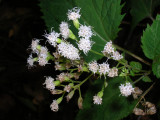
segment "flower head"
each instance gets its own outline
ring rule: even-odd
[[[79,29],[78,36],[79,34],[79,37],[89,38],[92,37],[93,33],[91,30],[91,27],[90,26],[82,25],[81,25]]]
[[[59,54],[60,54],[65,57],[71,60],[76,60],[80,59],[79,52],[77,48],[76,48],[71,44],[63,42],[60,42],[62,43],[58,45],[58,50]]]
[[[127,97],[132,94],[133,91],[134,93],[134,89],[131,84],[132,83],[127,83],[125,84],[121,84],[119,87],[120,91],[122,95],[122,96],[126,96]]]
[[[107,63],[101,63],[103,64],[99,64],[99,71],[100,75],[104,74],[104,75],[110,71],[109,64]]]
[[[80,10],[80,8],[76,7],[72,8],[74,9],[68,10],[68,11],[67,15],[69,20],[74,20],[79,19],[81,15],[79,14]]]
[[[60,34],[54,31],[51,32],[51,33],[43,35],[46,37],[48,41],[52,46],[56,47],[57,43],[56,44],[57,39],[60,35]]]
[[[113,77],[118,76],[118,69],[117,68],[114,68],[110,69],[110,70],[108,74],[109,77]]]
[[[88,53],[92,46],[92,41],[91,41],[87,38],[81,38],[78,44],[79,49],[82,50],[86,55]]]
[[[41,49],[38,57],[38,61],[40,66],[45,66],[48,62],[47,58],[48,56],[48,49],[45,47],[41,47]]]
[[[123,57],[118,51],[114,51],[116,52],[113,52],[112,58],[115,60],[119,60],[123,58]]]
[[[60,26],[59,30],[60,29],[61,34],[64,39],[67,39],[68,38],[70,33],[69,30],[69,26],[67,22],[61,22]]]
[[[58,104],[56,100],[53,100],[52,104],[50,106],[51,110],[55,112],[56,112],[60,109],[59,108]]]
[[[102,104],[102,98],[96,95],[94,96],[93,97],[93,102],[94,104],[98,104],[98,105]]]
[[[37,47],[39,44],[39,40],[37,38],[36,40],[32,40],[31,47],[31,48],[33,52],[33,53],[37,53],[38,55],[39,50],[38,52]]]
[[[49,76],[47,77],[46,78],[46,79],[44,83],[42,84],[47,86],[45,87],[49,90],[54,90],[55,88],[55,86],[53,82],[55,80],[51,77]]]
[[[27,60],[27,62],[30,68],[31,67],[34,65],[34,60],[32,56],[31,54]]]
[[[94,74],[98,71],[99,67],[97,61],[94,61],[88,64],[89,68],[89,70],[93,72]]]
[[[65,91],[69,93],[72,87],[70,85],[66,85],[64,88],[64,92]]]
[[[106,55],[110,54],[114,52],[114,49],[112,45],[112,41],[108,42],[107,43],[105,46],[103,51],[101,52],[105,55]]]

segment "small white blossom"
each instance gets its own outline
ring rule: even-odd
[[[64,92],[65,91],[69,93],[71,89],[71,86],[70,85],[66,85],[64,88]]]
[[[95,95],[94,97],[93,95],[93,103],[95,104],[99,104],[97,105],[102,104],[102,98],[98,97],[100,96]]]
[[[99,71],[100,75],[104,74],[104,75],[110,71],[109,64],[107,63],[101,63],[103,64],[99,64]]]
[[[57,41],[56,43],[57,39],[60,35],[60,34],[54,31],[51,32],[51,33],[43,35],[46,37],[48,41],[52,46],[56,47],[57,43]]]
[[[119,87],[120,91],[122,95],[122,96],[126,96],[126,97],[132,94],[133,91],[134,93],[134,89],[131,84],[132,83],[128,83],[124,84],[121,84]]]
[[[101,52],[105,55],[110,54],[114,52],[114,49],[112,45],[112,41],[108,42],[107,43],[105,46],[103,51]]]
[[[98,71],[99,67],[97,62],[95,61],[92,62],[88,64],[89,68],[89,70],[93,72],[94,74]]]
[[[38,55],[39,50],[38,52],[37,47],[39,44],[39,40],[37,38],[36,40],[32,40],[31,47],[31,48],[33,52],[33,53],[37,53]]]
[[[56,112],[60,109],[59,108],[58,104],[56,100],[53,100],[52,104],[50,106],[51,110],[55,112]]]
[[[118,51],[114,51],[116,52],[113,52],[112,58],[115,60],[119,60],[123,58],[123,57]]]
[[[54,90],[55,88],[55,86],[53,82],[55,80],[51,77],[49,76],[47,77],[46,78],[46,79],[44,83],[42,84],[47,86],[45,87],[50,90]]]
[[[30,68],[31,67],[34,65],[34,60],[32,56],[31,54],[27,60],[27,62]]]
[[[114,68],[110,69],[110,70],[108,74],[109,77],[113,77],[118,76],[118,69],[117,68]]]
[[[69,26],[67,22],[61,22],[60,26],[59,30],[60,29],[61,34],[64,39],[67,39],[68,38],[70,33],[69,30]]]
[[[58,50],[59,54],[60,54],[65,57],[71,60],[76,60],[80,59],[79,52],[77,48],[76,48],[71,44],[63,42],[60,42],[62,43],[58,45]]]
[[[90,26],[82,25],[81,25],[79,29],[78,36],[79,34],[79,37],[89,38],[92,37],[93,33],[91,30],[91,27]]]
[[[86,55],[88,53],[92,46],[92,41],[91,41],[87,38],[81,38],[78,44],[79,49],[82,50]]]
[[[74,9],[68,10],[68,11],[67,15],[69,20],[74,20],[79,19],[81,15],[79,14],[80,10],[80,8],[76,7],[72,8]]]
[[[40,66],[45,66],[48,62],[47,58],[48,54],[48,49],[45,47],[41,47],[41,49],[38,57],[38,61]]]

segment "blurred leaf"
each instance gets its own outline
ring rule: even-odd
[[[90,0],[75,0],[75,3],[71,0],[53,0],[55,1],[49,0],[41,0],[40,6],[42,11],[44,15],[43,17],[45,21],[47,26],[49,29],[54,26],[54,27],[58,28],[61,21],[63,21],[67,20],[66,13],[69,11],[67,10],[77,6],[81,8],[81,18],[80,20],[81,24],[85,24],[91,26],[92,26],[93,30],[96,35],[92,37],[92,41],[96,42],[92,45],[92,51],[87,54],[87,58],[83,53],[84,59],[88,62],[102,58],[103,56],[99,54],[95,54],[96,52],[101,53],[107,41],[112,40],[113,40],[117,37],[117,33],[120,31],[119,26],[124,16],[125,15],[121,15],[121,10],[123,6],[124,5],[120,5],[121,0],[94,0],[96,1]]]
[[[141,21],[146,18],[148,18],[146,17],[153,19],[151,18],[156,6],[160,5],[160,0],[129,0],[130,5],[131,9],[130,12],[132,16],[132,22],[131,26],[132,24],[132,29]]]
[[[142,48],[145,55],[147,57],[150,59],[155,59],[153,58],[157,55],[160,55],[160,33],[159,35],[160,27],[160,15],[157,15],[156,20],[154,20],[152,25],[151,26],[147,25],[147,27],[145,31],[144,30],[143,35],[141,39],[142,39]]]
[[[143,68],[142,67],[141,63],[133,61],[131,61],[130,64],[131,68],[132,66],[132,71],[136,73],[141,72],[139,71]]]
[[[105,87],[104,93],[102,105],[94,105],[93,102],[93,96],[100,91],[101,88],[100,87],[103,83],[103,81],[101,80],[96,80],[94,86],[91,87],[87,92],[84,99],[83,108],[84,106],[83,110],[80,110],[76,118],[76,120],[119,120],[129,115],[132,111],[135,106],[136,102],[137,101],[129,101],[128,98],[124,97],[120,95],[119,85],[124,81],[122,77],[117,77],[108,81],[108,85],[106,89]]]
[[[152,80],[147,76],[145,76],[141,79],[145,82],[152,82]]]
[[[157,78],[160,78],[160,55],[156,57],[155,58],[153,61],[152,68],[152,72],[153,70],[154,76],[155,74]]]

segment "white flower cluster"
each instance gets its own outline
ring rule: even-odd
[[[55,112],[56,112],[60,109],[59,108],[58,104],[56,100],[53,100],[52,104],[50,106],[51,110]]]
[[[109,77],[113,77],[118,76],[118,69],[117,68],[114,68],[110,69],[110,70],[108,74]]]
[[[76,48],[71,44],[63,42],[61,42],[58,46],[58,52],[63,56],[71,60],[76,60],[80,59],[79,52],[77,48]]]
[[[48,56],[48,49],[45,47],[41,47],[40,54],[38,56],[38,61],[40,66],[45,66],[48,62],[47,58]]]
[[[132,94],[133,91],[134,93],[134,89],[131,84],[132,83],[128,83],[124,84],[121,84],[119,87],[122,97],[123,96],[127,97]]]
[[[54,82],[54,79],[52,77],[48,76],[47,78],[46,76],[46,79],[44,83],[42,84],[47,86],[45,87],[49,90],[54,90],[55,88],[55,86],[53,82]]]
[[[95,61],[92,62],[88,64],[89,68],[89,70],[93,72],[95,74],[99,69],[98,63]]]
[[[69,20],[75,20],[79,19],[81,15],[79,14],[80,10],[80,8],[76,7],[72,8],[74,9],[68,10],[68,11],[67,15]]]
[[[107,63],[101,63],[103,64],[99,64],[99,72],[101,76],[102,74],[105,75],[110,71],[109,64]]]
[[[37,53],[38,55],[39,51],[37,49],[38,44],[39,46],[39,40],[37,39],[33,40],[32,39],[31,48],[33,53]]]
[[[56,47],[57,43],[57,41],[56,43],[57,39],[60,35],[60,34],[54,31],[51,32],[51,33],[43,35],[46,37],[48,41],[52,46]]]
[[[105,46],[103,51],[101,52],[106,56],[114,58],[112,59],[115,60],[119,60],[123,58],[123,57],[119,52],[114,50],[114,48],[112,44],[112,41],[108,42],[107,42]]]
[[[102,104],[102,98],[96,95],[94,96],[93,97],[93,102],[94,104],[98,104],[98,105]]]
[[[67,22],[61,22],[60,26],[59,30],[60,29],[61,34],[64,39],[67,39],[69,36],[69,26]]]

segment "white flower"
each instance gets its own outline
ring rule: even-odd
[[[31,54],[27,60],[27,62],[30,68],[31,67],[34,65],[34,60],[32,56]]]
[[[104,75],[110,71],[109,64],[107,63],[101,63],[103,64],[99,64],[99,71],[100,75],[104,74]]]
[[[61,34],[64,39],[67,39],[69,36],[70,32],[69,31],[69,27],[67,22],[61,22],[60,26],[59,30],[60,29]]]
[[[119,60],[123,58],[123,57],[118,51],[114,51],[116,52],[113,52],[112,58],[115,60]]]
[[[53,82],[55,80],[51,77],[49,76],[47,77],[46,78],[46,79],[44,83],[42,84],[47,86],[45,87],[49,90],[54,90],[55,88],[55,86]]]
[[[69,93],[71,89],[71,86],[70,85],[66,85],[64,88],[64,92],[65,91]]]
[[[59,54],[60,54],[65,57],[71,60],[76,60],[80,59],[79,52],[77,48],[76,48],[71,44],[63,42],[60,42],[62,43],[58,45],[58,50]]]
[[[89,66],[89,70],[93,72],[94,74],[98,71],[99,67],[97,62],[95,61],[92,62],[88,64]]]
[[[48,41],[52,46],[56,47],[57,43],[57,41],[56,43],[57,39],[60,35],[60,34],[54,31],[51,32],[51,33],[43,35],[46,37]]]
[[[91,41],[87,38],[81,38],[78,44],[79,49],[82,50],[86,55],[88,53],[92,46],[92,41]]]
[[[95,95],[94,97],[93,95],[93,103],[95,104],[99,104],[97,105],[102,104],[102,98],[98,97],[100,96]]]
[[[126,97],[130,95],[131,95],[132,92],[134,92],[134,88],[132,87],[131,83],[127,83],[125,84],[121,84],[119,87],[120,91],[122,95],[122,96],[126,96]]]
[[[79,14],[80,10],[80,8],[76,7],[72,8],[74,9],[68,10],[68,11],[67,15],[69,20],[75,20],[79,18],[80,18],[81,15]]]
[[[48,49],[45,47],[41,47],[41,49],[38,57],[38,61],[40,66],[45,66],[48,62],[47,58],[48,54]]]
[[[112,45],[112,41],[108,42],[107,43],[105,46],[103,51],[102,52],[104,55],[113,53],[114,51],[114,49]]]
[[[110,69],[110,70],[108,74],[109,77],[113,77],[118,76],[118,69],[117,68],[114,68]]]
[[[53,100],[52,105],[51,103],[50,107],[52,111],[57,112],[59,108],[58,104],[56,100]]]
[[[37,53],[38,55],[39,50],[38,52],[37,47],[39,44],[39,40],[37,38],[36,40],[32,40],[31,47],[31,48],[33,52],[33,53]]]
[[[93,33],[91,30],[91,27],[90,26],[82,25],[81,25],[79,29],[78,36],[79,34],[79,37],[89,38],[92,37]]]

